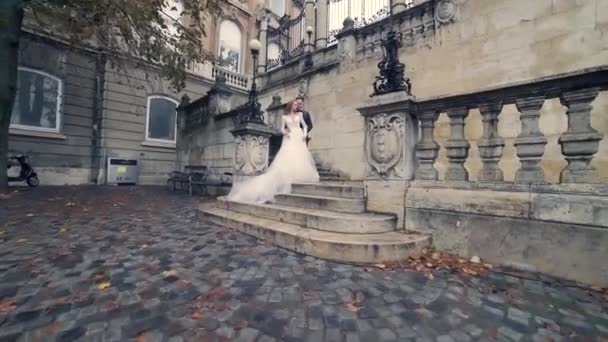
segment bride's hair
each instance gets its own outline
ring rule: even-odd
[[[293,105],[297,100],[298,99],[294,99],[290,101],[289,101],[285,106],[283,115],[287,115],[291,113],[291,108],[292,110]]]

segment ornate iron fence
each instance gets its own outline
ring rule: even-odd
[[[268,28],[267,43],[267,58],[266,65],[268,70],[275,68],[302,54],[304,51],[306,31],[305,30],[305,12],[302,10],[300,14],[292,20],[287,14],[280,19],[278,28]]]

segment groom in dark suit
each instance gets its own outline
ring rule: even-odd
[[[311,116],[309,112],[304,110],[304,98],[300,96],[296,98],[297,103],[298,111],[302,113],[302,116],[304,121],[307,126],[306,139],[306,143],[308,146],[308,144],[311,139],[309,135],[309,134],[313,127],[313,124]],[[302,129],[304,128],[301,125]]]

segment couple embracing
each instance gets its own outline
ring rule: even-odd
[[[265,173],[238,184],[234,184],[226,199],[239,202],[262,203],[272,201],[275,195],[280,194],[290,193],[292,183],[316,183],[320,180],[312,155],[308,149],[309,133],[312,128],[312,121],[309,113],[303,110],[304,104],[303,98],[299,97],[287,103],[281,119],[281,126],[280,130],[283,136],[282,144],[275,158]]]

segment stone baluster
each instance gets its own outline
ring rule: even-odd
[[[464,136],[464,130],[465,120],[469,113],[469,109],[465,107],[450,109],[447,114],[450,119],[450,136],[445,145],[449,164],[446,175],[446,180],[459,181],[468,181],[469,177],[468,173],[464,166],[464,164],[468,156],[470,145]]]
[[[415,173],[415,179],[420,180],[438,180],[438,173],[434,166],[434,164],[438,155],[439,145],[434,140],[434,124],[438,117],[439,113],[435,111],[428,111],[419,114],[418,119],[420,123],[421,131],[421,135],[420,139],[416,145],[416,157],[418,161],[418,166]]]
[[[412,22],[412,27],[413,33],[412,31],[413,38],[418,38],[423,34],[424,28],[422,20],[422,13],[415,13],[414,15],[413,13],[411,24]]]
[[[480,105],[479,109],[482,115],[483,127],[483,136],[478,143],[481,158],[483,165],[478,177],[480,181],[502,181],[504,176],[502,170],[498,167],[498,163],[502,155],[504,146],[504,140],[498,134],[498,117],[504,105],[500,102],[495,103],[489,103]]]
[[[414,43],[414,39],[413,20],[411,16],[408,16],[404,21],[401,32],[403,32],[402,37],[402,39],[404,46],[412,46]]]
[[[316,4],[317,5],[316,12],[316,23],[315,44],[317,48],[323,48],[327,46],[328,40],[328,1],[324,0],[318,0]]]
[[[560,99],[562,104],[567,107],[568,127],[567,131],[560,136],[559,143],[561,145],[562,153],[568,162],[567,166],[561,173],[561,182],[568,183],[592,183],[596,181],[595,170],[590,164],[598,150],[599,143],[604,136],[591,127],[590,117],[592,109],[592,103],[598,95],[599,90],[595,88],[567,92],[561,95]]]
[[[422,17],[422,23],[424,35],[426,38],[430,37],[434,34],[435,26],[434,10],[433,6],[430,2],[426,2],[424,10],[424,13]]]
[[[520,113],[521,129],[521,133],[515,140],[516,153],[519,158],[521,163],[521,167],[516,173],[515,180],[519,182],[544,182],[544,173],[539,164],[542,158],[547,140],[540,130],[539,125],[540,110],[544,103],[545,97],[540,96],[538,97],[530,97],[516,100],[516,107]]]

